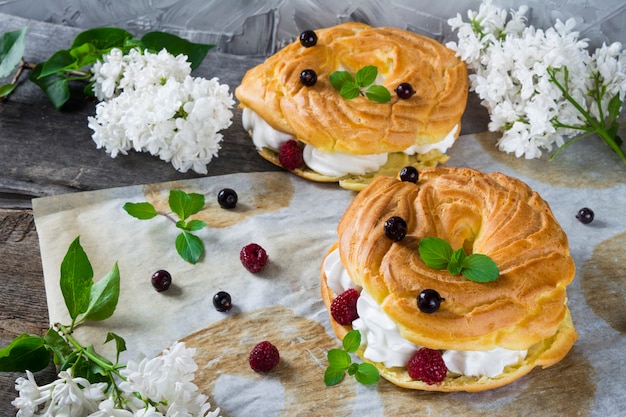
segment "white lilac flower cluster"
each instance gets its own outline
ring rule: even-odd
[[[95,95],[100,101],[96,107],[96,116],[88,118],[88,125],[94,132],[92,137],[98,148],[103,148],[114,158],[120,153],[125,155],[131,149],[156,155],[166,162],[171,162],[175,169],[183,173],[191,169],[198,173],[207,174],[207,165],[218,153],[223,135],[219,132],[231,125],[233,114],[230,109],[235,105],[227,84],[220,84],[217,78],[207,79],[190,76],[191,68],[185,55],[174,56],[165,50],[156,54],[133,49],[125,55],[120,49],[112,49],[102,60],[95,63],[92,68]]]
[[[20,395],[11,403],[18,409],[17,417],[45,416],[50,417],[217,417],[221,409],[212,410],[205,395],[198,392],[197,386],[192,383],[197,366],[193,358],[196,349],[187,348],[184,343],[176,342],[168,349],[164,350],[162,354],[152,359],[144,359],[138,363],[130,360],[120,372],[122,380],[116,387],[108,387],[106,383],[91,383],[86,379],[72,376],[71,371],[61,371],[55,381],[45,386],[38,386],[32,373],[27,371],[27,378],[20,377],[16,381],[16,388]]]
[[[504,131],[497,144],[500,150],[530,159],[540,157],[543,150],[550,151],[555,143],[558,148],[565,143],[564,138],[577,135],[589,125],[588,115],[601,122],[609,115],[609,102],[614,97],[618,96],[620,109],[626,90],[626,55],[618,42],[600,47],[592,55],[587,51],[588,42],[574,30],[576,23],[573,18],[564,22],[557,20],[554,27],[543,30],[528,26],[525,17],[529,7],[523,6],[510,13],[493,5],[491,0],[483,0],[478,12],[468,10],[469,22],[464,22],[460,14],[447,21],[452,29],[458,31],[458,42],[447,43],[467,65],[470,70],[470,86],[478,95],[490,113],[489,131]],[[554,74],[580,108],[567,99],[551,77],[550,72]]]

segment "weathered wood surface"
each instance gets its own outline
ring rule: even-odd
[[[0,104],[0,346],[5,346],[16,336],[24,332],[43,335],[48,326],[48,315],[38,240],[31,210],[31,198],[59,194],[139,184],[144,184],[198,177],[193,173],[181,174],[173,169],[171,165],[147,154],[131,154],[112,159],[102,150],[97,150],[91,138],[91,132],[87,125],[87,117],[94,113],[95,103],[80,99],[74,100],[62,111],[55,110],[41,90],[24,77],[22,83],[10,98]],[[241,172],[256,172],[279,169],[259,157],[241,124],[241,114],[236,110],[233,124],[225,133],[219,157],[208,165],[209,176]],[[28,26],[25,60],[34,63],[44,60],[57,50],[67,48],[78,31],[72,28],[25,20],[0,13],[0,33]],[[234,90],[247,69],[262,61],[260,58],[242,57],[211,52],[193,75],[210,78],[216,76]],[[462,135],[486,130],[487,115],[474,95],[470,95],[467,111],[464,117]],[[15,411],[10,403],[15,397],[14,383],[19,374],[0,374],[0,416],[15,416]],[[40,383],[49,382],[56,376],[52,365],[35,375]]]

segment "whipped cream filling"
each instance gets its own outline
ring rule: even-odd
[[[325,259],[324,268],[329,288],[335,293],[340,294],[351,287],[361,291],[357,304],[357,311],[360,317],[352,323],[353,328],[359,330],[366,345],[363,356],[371,361],[383,363],[387,367],[405,367],[413,353],[421,347],[403,338],[397,326],[368,292],[354,284],[341,263],[338,250],[336,249]],[[499,347],[488,351],[443,350],[443,359],[449,371],[461,375],[478,377],[482,376],[495,377],[501,374],[507,366],[513,365],[526,358],[527,350],[511,350]]]
[[[349,174],[362,175],[376,171],[387,162],[388,157],[387,153],[363,155],[356,155],[338,152],[330,153],[319,150],[309,145],[305,145],[303,152],[304,161],[309,168],[321,174],[333,177],[342,177]],[[293,136],[273,128],[253,110],[245,107],[242,112],[242,122],[244,129],[251,133],[254,145],[259,150],[265,147],[277,152],[286,141],[293,138]],[[443,140],[434,144],[414,145],[402,151],[408,155],[423,154],[435,148],[444,154],[454,143],[459,126],[457,123]]]

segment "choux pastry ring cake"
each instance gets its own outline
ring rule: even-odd
[[[338,240],[329,250],[321,266],[321,292],[334,331],[340,340],[351,330],[360,330],[362,343],[357,353],[362,359],[375,365],[383,377],[400,387],[434,391],[483,391],[511,383],[537,367],[548,367],[562,360],[578,338],[567,304],[566,286],[574,279],[575,269],[567,238],[547,203],[525,183],[501,173],[485,173],[467,168],[439,167],[416,170],[408,167],[395,177],[377,177],[353,199],[337,226]]]
[[[394,175],[404,166],[431,167],[447,161],[446,151],[453,145],[461,130],[461,118],[466,106],[468,91],[468,78],[466,66],[449,48],[433,39],[397,28],[374,28],[362,23],[351,22],[323,29],[303,31],[298,39],[246,73],[235,93],[242,109],[242,122],[262,157],[307,179],[322,182],[338,182],[344,188],[360,190],[376,175]]]

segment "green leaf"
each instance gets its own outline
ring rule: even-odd
[[[177,237],[175,243],[176,249],[180,256],[186,261],[190,263],[195,264],[199,259],[203,253],[204,249],[202,241],[196,236],[186,231],[182,231]]]
[[[439,270],[447,268],[453,253],[453,250],[449,243],[444,240],[439,238],[428,237],[421,240],[419,244],[419,252],[423,261],[428,267]]]
[[[0,372],[24,372],[28,370],[35,372],[42,370],[50,363],[50,354],[46,348],[44,339],[38,336],[26,334],[22,334],[12,340],[10,344],[0,350]]]
[[[377,383],[380,379],[380,375],[378,369],[373,365],[369,363],[362,363],[358,365],[357,370],[354,375],[356,380],[360,383],[365,385],[369,385]]]
[[[29,75],[29,79],[43,90],[56,109],[60,109],[70,98],[70,90],[66,78],[56,73],[46,77],[39,77],[43,67],[43,63],[38,63]]]
[[[391,99],[391,95],[389,91],[384,86],[378,85],[373,85],[368,88],[365,94],[367,98],[371,101],[379,103],[388,103]]]
[[[205,57],[208,52],[215,45],[193,43],[172,34],[157,31],[147,33],[141,37],[141,41],[146,48],[154,52],[158,52],[165,48],[170,53],[175,56],[182,54],[186,55],[192,70],[198,67]]]
[[[345,82],[354,82],[353,77],[346,71],[335,71],[329,75],[329,80],[334,89],[340,91],[342,87]]]
[[[357,330],[350,330],[344,337],[342,341],[343,346],[346,352],[355,352],[360,347],[361,341],[361,333]]]
[[[147,202],[133,203],[124,203],[123,209],[130,215],[138,219],[143,220],[151,219],[158,215],[158,213],[152,204]]]
[[[190,216],[197,213],[203,208],[205,201],[203,195],[195,193],[186,193],[181,190],[171,190],[169,196],[169,204],[172,211],[177,214],[180,220],[185,220]]]
[[[378,72],[378,68],[372,65],[368,65],[358,70],[355,76],[355,82],[357,86],[361,87],[365,87],[371,85],[376,79]]]
[[[353,363],[348,367],[347,371],[350,376],[354,376],[358,370],[359,366],[359,364],[357,363]]]
[[[52,328],[50,328],[47,332],[44,337],[47,348],[53,352],[54,356],[54,363],[59,366],[66,363],[67,359],[73,352],[73,350],[69,344],[57,331]]]
[[[73,49],[87,43],[92,44],[97,49],[104,50],[116,47],[122,48],[127,40],[133,39],[134,35],[120,28],[115,28],[104,27],[100,28],[89,29],[80,33],[75,37],[71,46],[71,49]]]
[[[353,99],[359,96],[360,94],[360,90],[358,86],[353,82],[352,81],[348,81],[343,84],[340,91],[341,96],[346,99]]]
[[[329,366],[338,370],[344,371],[348,369],[352,363],[352,359],[349,353],[341,349],[332,349],[327,352],[327,357],[329,364]]]
[[[120,276],[117,262],[111,271],[107,275],[96,282],[91,288],[88,308],[83,319],[95,321],[102,321],[112,316],[116,308],[119,299],[120,289]]]
[[[7,96],[16,88],[17,84],[3,84],[5,85],[0,85],[0,97],[5,97]]]
[[[111,341],[115,341],[116,349],[116,365],[119,361],[119,356],[121,352],[126,351],[126,343],[124,339],[120,336],[112,332],[108,332],[106,338],[105,343],[107,343]]]
[[[186,230],[191,231],[195,231],[200,230],[206,227],[206,222],[205,222],[201,220],[190,220],[186,225]]]
[[[81,314],[86,312],[89,306],[90,294],[91,288],[93,284],[93,270],[86,254],[80,244],[78,236],[71,244],[61,264],[60,279],[60,285],[63,296],[71,318],[74,320]]]
[[[62,73],[69,70],[77,68],[76,63],[77,61],[75,57],[71,55],[68,50],[59,50],[54,53],[48,60],[43,62],[42,68],[37,78],[39,79],[47,77],[54,74]]]
[[[475,253],[467,256],[462,264],[463,268],[462,272],[463,276],[470,280],[477,282],[490,282],[496,280],[499,276],[499,269],[493,260],[489,257],[487,255]]]
[[[459,248],[459,249],[453,252],[448,265],[447,268],[451,275],[456,275],[461,273],[462,268],[462,264],[466,256],[465,252],[464,252],[463,248]]]
[[[332,386],[337,384],[343,380],[345,374],[345,370],[336,369],[336,368],[330,366],[326,368],[324,375],[324,382],[326,386]]]
[[[23,28],[0,35],[0,79],[9,76],[17,66],[23,57],[25,49],[25,38],[27,27],[23,27]]]

